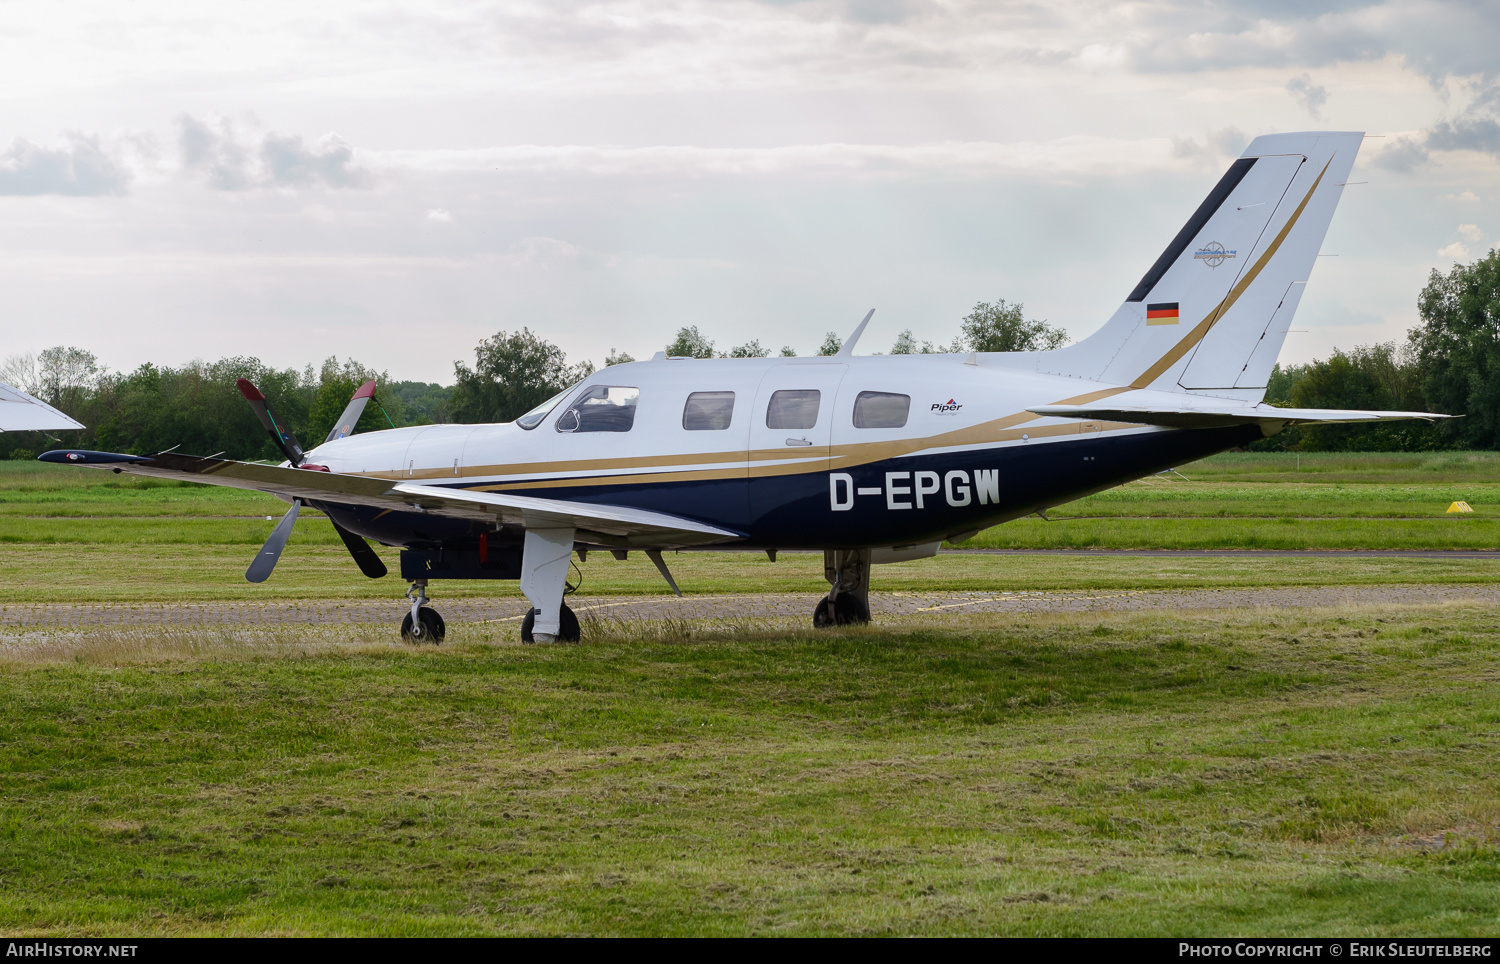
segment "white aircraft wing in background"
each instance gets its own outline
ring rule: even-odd
[[[53,407],[14,387],[0,383],[0,431],[37,431],[75,429],[83,429],[83,425]]]

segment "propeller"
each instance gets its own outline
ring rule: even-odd
[[[340,525],[330,517],[329,520],[343,541],[362,573],[369,578],[380,578],[386,575],[388,571],[386,566],[377,554],[363,538]]]
[[[279,422],[264,395],[247,379],[242,378],[237,380],[237,386],[277,445],[292,465],[300,467],[307,457],[293,434]],[[252,583],[261,583],[271,575],[287,543],[303,503],[301,499],[294,499],[291,507],[274,529],[258,555],[246,571],[245,578]],[[365,540],[329,517],[330,521],[363,574],[370,578],[380,578],[388,573],[387,567]],[[371,380],[360,386],[329,435],[327,441],[350,435],[368,401],[375,394],[376,382]]]
[[[270,408],[267,399],[249,379],[241,378],[237,380],[237,386],[277,445],[293,466],[300,466],[305,457],[302,447],[288,429],[283,429]],[[295,516],[295,511],[289,515]]]
[[[351,434],[370,398],[374,397],[377,381],[372,379],[361,385],[355,392],[346,408],[330,431],[324,442],[328,442],[345,437]]]
[[[277,563],[292,531],[302,505],[301,499],[294,499],[291,507],[276,526],[260,552],[252,562],[245,574],[247,581],[254,583],[264,582],[271,574]]]

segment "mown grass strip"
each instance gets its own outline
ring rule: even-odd
[[[580,647],[471,646],[407,651],[353,634],[104,634],[12,645],[0,674],[0,789],[8,803],[0,819],[0,927],[25,933],[714,934],[1488,934],[1500,909],[1500,864],[1494,845],[1500,786],[1492,764],[1500,722],[1500,694],[1486,674],[1499,646],[1490,610],[1456,606],[1311,612],[1011,619],[815,634],[679,625],[655,634],[616,624]]]
[[[1232,519],[1141,519],[1113,518],[1087,519],[1021,519],[985,531],[961,545],[966,547],[1019,549],[1030,548],[1274,549],[1500,549],[1500,519],[1466,516],[1430,520],[1412,519],[1309,519],[1287,518],[1276,520]]]

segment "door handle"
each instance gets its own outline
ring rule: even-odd
[[[799,439],[787,438],[784,443],[788,446],[811,446],[813,443],[805,438]]]

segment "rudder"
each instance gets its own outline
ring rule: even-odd
[[[1256,139],[1236,160],[1110,320],[1097,333],[1067,348],[1036,354],[1037,370],[1156,390],[1198,392],[1259,401],[1364,136],[1359,132],[1267,135]]]

